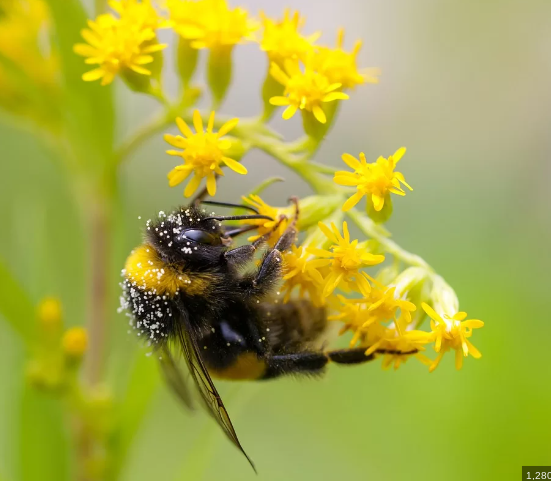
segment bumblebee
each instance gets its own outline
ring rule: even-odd
[[[292,374],[303,375],[317,375],[322,373],[329,362],[341,364],[359,364],[373,359],[376,353],[391,352],[381,350],[366,357],[365,347],[327,351],[320,350],[316,343],[327,328],[326,310],[305,300],[294,300],[281,304],[274,295],[282,275],[282,253],[290,248],[297,236],[298,202],[294,218],[273,247],[266,248],[267,234],[250,244],[233,247],[233,241],[239,234],[255,229],[254,225],[223,225],[225,221],[235,220],[274,219],[261,215],[252,207],[202,201],[206,204],[245,209],[253,212],[247,215],[219,216],[207,213],[199,201],[166,214],[161,212],[156,220],[147,222],[143,244],[132,251],[126,262],[121,303],[138,335],[160,352],[161,367],[168,384],[186,406],[193,407],[192,396],[171,352],[172,345],[180,348],[193,381],[207,410],[254,467],[239,441],[225,406],[211,378],[238,380],[264,380]],[[263,251],[259,266],[252,261]]]

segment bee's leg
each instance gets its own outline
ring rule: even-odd
[[[328,363],[333,362],[337,364],[348,365],[352,365],[359,364],[374,360],[377,354],[390,354],[409,355],[414,354],[418,351],[416,350],[406,352],[394,350],[380,349],[368,355],[365,354],[366,347],[326,351],[307,351],[291,353],[267,355],[265,359],[266,369],[263,379],[268,379],[290,374],[299,374],[312,375],[321,374]]]
[[[295,215],[292,221],[278,240],[273,248],[268,250],[265,255],[258,270],[255,274],[244,277],[241,282],[241,287],[246,295],[261,297],[270,292],[275,285],[281,278],[282,262],[282,253],[290,248],[296,240],[297,232],[296,227],[297,219],[299,214],[298,199],[294,197],[290,199],[295,205]],[[271,233],[267,233],[255,242],[263,242],[269,237]],[[278,229],[276,224],[273,230]],[[281,218],[280,222],[284,220],[286,218]]]
[[[299,374],[312,375],[321,374],[328,363],[333,362],[340,364],[357,364],[372,361],[375,357],[375,352],[367,356],[365,354],[366,347],[355,349],[346,349],[334,351],[306,351],[293,353],[275,354],[267,357],[265,360],[267,366],[264,379],[273,378],[289,374]]]
[[[273,249],[269,249],[266,253],[257,272],[244,277],[240,283],[241,287],[246,295],[261,297],[271,292],[281,278],[282,262],[283,262],[282,251],[288,250],[295,240],[296,236],[296,229],[291,224],[282,235]]]
[[[242,246],[226,251],[224,254],[225,259],[229,262],[238,266],[244,264],[253,259],[254,256],[258,249],[267,241],[270,236],[279,226],[282,221],[286,218],[282,217],[272,230],[257,239],[251,244]],[[249,226],[239,229],[239,232],[245,232],[250,229],[250,227],[256,228],[256,226]]]
[[[226,261],[234,265],[239,266],[245,264],[253,259],[254,255],[261,246],[267,239],[271,233],[271,232],[259,238],[250,244],[245,245],[229,250],[224,253],[224,257]]]

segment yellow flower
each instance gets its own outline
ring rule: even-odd
[[[298,247],[293,245],[290,251],[284,252],[283,257],[284,274],[283,277],[284,283],[281,288],[281,291],[284,295],[284,302],[288,302],[293,292],[298,289],[298,297],[303,299],[307,295],[315,306],[320,306],[324,304],[325,299],[321,296],[323,281],[323,277],[317,269],[319,265],[319,260],[313,259],[310,253],[302,246]]]
[[[274,246],[286,229],[293,214],[291,208],[279,208],[271,206],[265,202],[257,195],[254,194],[247,197],[241,196],[244,202],[257,210],[259,215],[263,215],[271,217],[273,221],[262,219],[254,219],[241,221],[242,224],[257,225],[257,234],[249,237],[247,241],[252,242],[269,233],[271,233],[267,241],[269,245]]]
[[[66,331],[62,339],[62,345],[63,351],[69,358],[79,358],[83,356],[86,351],[88,344],[88,335],[86,329],[79,327],[71,328]]]
[[[359,40],[355,43],[352,52],[347,52],[343,50],[344,30],[340,28],[337,38],[337,44],[336,48],[332,49],[328,47],[316,47],[315,54],[312,59],[314,69],[327,77],[331,83],[341,83],[343,88],[353,88],[364,83],[379,83],[377,76],[379,72],[378,69],[367,69],[360,73],[357,67],[357,56],[363,43]]]
[[[359,244],[357,239],[351,242],[347,224],[343,222],[343,236],[332,222],[331,229],[319,221],[318,226],[329,240],[334,244],[327,250],[309,247],[307,251],[321,258],[315,267],[330,266],[330,271],[324,279],[323,284],[323,296],[327,297],[338,287],[345,289],[353,288],[364,294],[370,292],[371,287],[368,281],[369,276],[360,269],[382,263],[385,259],[383,255],[375,255],[367,251],[365,243]]]
[[[191,47],[197,49],[209,48],[215,50],[221,48],[227,48],[254,38],[252,33],[259,28],[257,22],[250,18],[248,12],[241,8],[230,9],[225,0],[201,0],[197,1],[183,0],[168,0],[167,5],[170,15],[170,20],[175,31],[184,38],[191,41]]]
[[[357,192],[348,199],[343,206],[342,210],[347,211],[354,207],[365,195],[372,201],[375,211],[382,211],[386,199],[388,201],[391,193],[404,196],[405,192],[401,187],[400,183],[404,185],[411,190],[413,189],[407,184],[403,175],[399,172],[394,171],[396,165],[406,151],[403,146],[387,159],[383,157],[379,157],[376,162],[367,164],[365,154],[360,152],[360,161],[351,155],[346,153],[342,155],[343,161],[354,170],[354,172],[342,171],[335,172],[334,182],[340,185],[351,186],[356,186]]]
[[[304,23],[304,19],[300,17],[299,11],[295,11],[292,15],[289,9],[286,8],[283,20],[279,21],[274,20],[262,14],[262,21],[264,29],[262,38],[260,41],[260,48],[268,54],[268,59],[282,66],[285,59],[294,59],[305,60],[308,53],[312,51],[314,42],[319,38],[319,32],[306,37],[301,34],[300,30]]]
[[[96,20],[88,22],[89,29],[84,29],[81,33],[87,44],[75,44],[74,52],[87,58],[85,63],[98,66],[82,76],[83,80],[90,81],[101,79],[101,85],[106,85],[112,82],[117,74],[133,72],[149,76],[153,72],[143,66],[153,63],[154,59],[152,54],[166,48],[166,44],[157,44],[155,31],[145,23],[141,24],[135,20],[137,13],[136,8],[120,6],[122,14],[130,14],[130,19],[123,16],[118,19],[109,13],[98,16]]]
[[[169,23],[160,16],[150,0],[109,0],[109,5],[113,10],[119,14],[120,18],[125,20],[126,22],[135,26],[135,28],[149,28],[155,30],[159,28],[168,27]]]
[[[422,331],[406,331],[400,325],[400,321],[397,321],[394,327],[389,328],[378,324],[373,324],[368,331],[367,340],[368,338],[370,346],[364,354],[369,355],[377,351],[388,351],[384,355],[382,368],[388,368],[393,363],[396,370],[403,363],[413,356],[426,365],[430,364],[431,360],[422,353],[425,349],[424,345],[430,342],[430,334]]]
[[[42,299],[38,307],[38,320],[42,326],[49,330],[54,330],[61,326],[62,320],[62,306],[60,300],[54,297],[47,297]]]
[[[339,296],[344,305],[341,313],[332,317],[332,319],[339,320],[347,319],[346,330],[355,330],[353,345],[361,336],[361,332],[370,326],[373,322],[387,322],[392,321],[396,323],[399,321],[405,325],[411,323],[411,312],[416,311],[416,306],[411,302],[396,297],[396,287],[386,287],[374,281],[377,287],[373,288],[360,299],[349,299]],[[396,315],[399,310],[401,315]]]
[[[318,121],[324,124],[327,120],[322,104],[326,102],[348,99],[349,95],[337,90],[341,88],[341,83],[331,83],[326,76],[313,70],[307,62],[302,72],[298,60],[287,59],[284,63],[284,71],[275,62],[271,63],[270,72],[271,76],[285,87],[284,96],[275,96],[270,99],[270,104],[277,106],[287,106],[282,116],[285,120],[291,118],[298,109],[311,112]]]
[[[483,327],[484,323],[477,319],[464,320],[468,314],[464,312],[458,312],[451,317],[447,315],[442,316],[435,312],[433,308],[426,303],[422,303],[423,309],[431,319],[432,336],[435,343],[434,349],[439,354],[428,370],[432,372],[439,364],[443,356],[448,350],[453,349],[456,351],[455,360],[456,369],[462,368],[463,357],[467,357],[469,354],[475,358],[481,358],[481,354],[468,339],[472,336],[472,330]]]
[[[177,117],[176,122],[178,127],[185,136],[165,134],[164,139],[170,144],[184,150],[167,150],[168,155],[179,156],[184,160],[184,164],[176,167],[168,174],[170,188],[184,181],[193,172],[193,177],[188,183],[184,191],[184,196],[189,197],[196,191],[203,178],[207,179],[206,184],[209,195],[214,196],[216,192],[216,175],[224,176],[224,174],[220,167],[223,163],[238,174],[246,174],[247,170],[243,165],[225,155],[232,145],[231,140],[222,138],[237,125],[239,119],[235,118],[225,122],[217,133],[213,132],[215,112],[210,114],[206,130],[205,132],[199,111],[195,110],[193,116],[193,123],[196,133],[193,133],[183,119]]]

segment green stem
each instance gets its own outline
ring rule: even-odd
[[[126,159],[144,142],[152,136],[172,123],[178,115],[178,110],[175,106],[166,110],[163,113],[148,124],[138,129],[136,133],[119,147],[115,154],[115,160],[116,164],[121,164]]]
[[[382,234],[379,226],[366,216],[360,213],[356,209],[352,209],[347,212],[348,217],[356,224],[361,231],[378,242],[382,246],[384,250],[398,259],[409,265],[423,268],[432,273],[433,271],[432,267],[423,259],[419,256],[409,252],[400,247],[397,243]]]

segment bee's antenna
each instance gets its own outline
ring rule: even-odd
[[[239,216],[213,216],[202,219],[202,221],[213,220],[225,221],[232,220],[247,220],[264,219],[272,221],[274,221],[275,220],[271,217],[264,215],[243,215]]]
[[[259,214],[258,210],[255,208],[251,206],[236,204],[222,202],[201,200],[200,202],[203,204],[218,206],[224,207],[239,208],[248,210],[257,213],[255,214]]]
[[[256,225],[248,225],[243,227],[229,230],[225,231],[224,234],[228,237],[234,237],[241,234],[254,230],[259,226]]]

